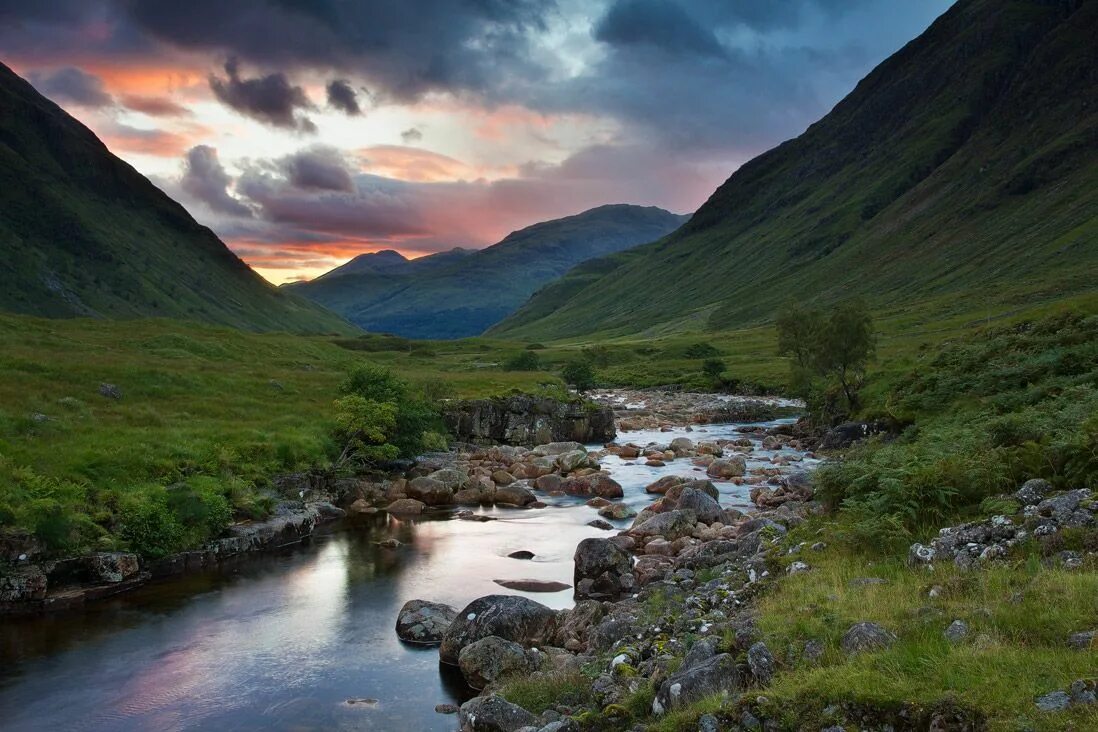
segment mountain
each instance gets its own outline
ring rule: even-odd
[[[413,259],[408,259],[398,252],[391,250],[385,250],[359,255],[346,263],[318,277],[314,281],[329,278],[355,274],[399,274],[420,273],[448,266],[474,252],[476,250],[461,248],[456,248]]]
[[[186,211],[125,162],[114,156],[91,131],[43,96],[4,65],[0,63],[0,277],[0,309],[31,315],[54,317],[88,316],[109,318],[168,317],[203,321],[253,330],[282,330],[304,332],[348,332],[356,329],[329,311],[270,285],[231,252],[209,229],[198,224]]]
[[[389,253],[378,261],[380,254],[363,255],[311,282],[292,284],[286,288],[326,306],[365,329],[418,338],[456,338],[477,335],[518,308],[537,289],[561,275],[580,262],[653,241],[678,228],[687,218],[653,207],[607,205],[561,219],[540,223],[510,234],[499,243],[479,251],[456,250],[400,263]],[[379,270],[376,265],[380,261],[387,269]]]
[[[1096,288],[1098,268],[1098,5],[1098,0],[960,0],[925,32],[871,72],[843,101],[802,135],[755,158],[734,173],[681,229],[653,244],[582,265],[543,290],[489,334],[545,340],[589,334],[618,335],[729,328],[764,322],[788,299],[824,302],[862,295],[879,311],[906,312],[914,305],[933,318],[991,308],[1001,311]]]

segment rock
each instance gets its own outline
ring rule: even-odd
[[[687,479],[680,476],[670,475],[662,477],[646,487],[645,490],[647,493],[658,494],[664,494],[673,486],[685,483]]]
[[[677,502],[677,508],[681,510],[689,510],[695,512],[696,520],[708,524],[719,522],[724,523],[724,511],[713,497],[702,491],[687,486],[681,493]]]
[[[415,499],[407,498],[394,501],[385,508],[389,513],[414,515],[422,513],[426,505],[421,501]]]
[[[402,546],[402,542],[395,538],[390,538],[376,542],[377,545],[384,548],[396,548]]]
[[[552,492],[560,490],[564,479],[560,476],[555,474],[547,474],[537,478],[534,482],[534,486],[539,490],[547,492]]]
[[[1048,481],[1041,479],[1032,479],[1027,481],[1015,492],[1014,497],[1017,500],[1024,506],[1035,505],[1041,502],[1045,496],[1052,492],[1052,486]]]
[[[744,476],[746,473],[746,460],[741,456],[735,456],[731,458],[722,458],[714,460],[707,468],[707,474],[712,477],[724,479]]]
[[[532,451],[534,455],[541,456],[557,456],[568,452],[581,451],[586,452],[584,445],[578,442],[572,441],[566,441],[564,442],[554,442],[534,447]]]
[[[752,674],[760,686],[767,686],[773,677],[775,670],[775,660],[765,643],[758,641],[748,649],[747,662]]]
[[[494,636],[487,636],[462,648],[459,654],[459,666],[467,682],[472,688],[480,690],[509,674],[525,672],[530,670],[531,663],[524,648],[519,644]]]
[[[459,711],[459,720],[461,732],[515,732],[523,727],[534,726],[538,720],[534,715],[522,708],[507,701],[498,695],[493,695],[476,697],[462,704]]]
[[[566,401],[523,394],[479,400],[455,401],[448,403],[444,409],[443,418],[449,432],[462,442],[489,441],[514,445],[536,445],[564,441],[606,444],[616,437],[614,414],[610,407],[596,405],[585,399],[577,398]]]
[[[730,694],[740,687],[739,675],[733,656],[725,652],[691,667],[682,670],[666,679],[660,686],[652,705],[652,712],[657,715],[688,705],[708,696],[721,693]]]
[[[562,482],[561,488],[566,494],[576,496],[595,496],[607,499],[620,498],[624,495],[622,487],[618,482],[614,480],[606,473],[598,472],[586,476],[569,478]]]
[[[520,550],[509,553],[507,556],[510,558],[524,560],[529,560],[534,558],[535,554],[527,550]]]
[[[590,598],[601,599],[617,599],[622,593],[631,591],[636,580],[632,572],[632,560],[629,554],[608,539],[588,538],[580,542],[576,549],[574,557],[574,581],[576,601]]]
[[[855,624],[843,635],[841,642],[842,649],[847,653],[852,655],[866,651],[889,647],[897,641],[896,636],[886,629],[875,623],[863,621]]]
[[[432,480],[442,483],[453,491],[456,491],[464,485],[468,479],[468,475],[454,468],[442,468],[431,473],[426,477]]]
[[[0,573],[0,602],[24,602],[43,599],[47,593],[48,578],[45,572],[35,564]]]
[[[665,498],[669,500],[677,503],[683,494],[688,488],[704,493],[715,500],[719,500],[720,496],[719,492],[711,480],[703,479],[697,480],[689,480],[679,483],[668,488],[665,494]]]
[[[658,514],[629,529],[629,533],[635,536],[660,536],[669,541],[673,541],[684,536],[690,536],[697,521],[696,516],[692,511],[684,510],[675,510]],[[643,512],[638,516],[638,520],[644,516]]]
[[[569,588],[572,586],[565,583],[555,581],[532,579],[520,579],[516,580],[504,579],[497,579],[493,582],[508,589],[526,592],[558,592]]]
[[[944,637],[952,643],[958,643],[968,636],[969,632],[969,626],[963,621],[958,619],[953,621],[946,629],[943,633]]]
[[[602,530],[612,530],[615,528],[610,523],[604,520],[600,519],[594,519],[586,523],[589,526]]]
[[[98,388],[99,395],[112,400],[120,400],[122,397],[122,393],[118,386],[108,383],[101,383]]]
[[[101,552],[91,555],[88,559],[89,575],[93,581],[112,583],[118,583],[135,576],[140,573],[140,562],[137,554],[118,552]]]
[[[713,714],[705,714],[698,718],[698,732],[720,732],[721,728],[719,720]]]
[[[861,441],[872,435],[887,431],[888,426],[885,422],[852,422],[841,424],[827,432],[820,443],[819,448],[825,450],[845,449],[857,442]]]
[[[932,547],[926,546],[920,543],[915,543],[911,545],[908,554],[908,562],[909,566],[916,567],[930,564],[935,559],[935,551]]]
[[[453,665],[458,662],[458,655],[463,647],[482,638],[493,635],[527,646],[545,644],[553,635],[556,613],[549,608],[525,597],[510,595],[488,595],[475,600],[461,610],[444,635],[440,649],[440,661]]]
[[[621,520],[634,517],[637,513],[627,505],[620,503],[604,505],[598,512],[600,516],[610,519],[617,520]]]
[[[537,501],[537,498],[528,489],[516,484],[498,488],[495,493],[495,502],[498,504],[504,504],[516,506],[525,506]]]
[[[396,625],[396,632],[399,638],[407,642],[428,645],[439,644],[456,616],[457,611],[448,605],[415,599],[405,603],[398,614]]]
[[[1045,712],[1061,711],[1069,708],[1071,704],[1071,697],[1065,691],[1054,691],[1037,698],[1035,703],[1039,710]]]
[[[514,476],[510,473],[501,469],[497,469],[491,473],[491,479],[497,486],[508,486],[515,482]]]
[[[409,498],[420,501],[426,505],[446,505],[452,502],[454,492],[453,488],[442,482],[429,477],[419,477],[409,481],[404,491]]]
[[[680,437],[672,440],[669,447],[677,455],[685,455],[695,450],[695,444],[690,438]]]
[[[589,467],[598,468],[597,461],[592,461],[587,452],[583,449],[579,449],[561,454],[557,459],[557,464],[561,472],[566,474],[582,468]]]
[[[802,561],[794,561],[788,566],[787,573],[791,575],[806,572],[811,569],[809,565]]]
[[[1096,645],[1095,641],[1098,636],[1098,630],[1085,631],[1073,633],[1068,637],[1068,643],[1069,647],[1079,650],[1083,650],[1094,649]]]
[[[1098,694],[1095,693],[1098,688],[1098,683],[1093,679],[1080,679],[1073,682],[1069,689],[1069,693],[1072,706],[1087,705],[1093,705],[1098,703]]]
[[[377,513],[378,509],[374,507],[365,499],[359,498],[350,505],[347,510],[349,515],[364,515]]]
[[[459,711],[459,707],[457,705],[446,703],[435,705],[435,712],[441,714],[455,714]]]

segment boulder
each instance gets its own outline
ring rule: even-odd
[[[747,654],[747,660],[749,668],[757,683],[762,686],[768,685],[772,679],[775,672],[775,659],[764,642],[758,641],[750,647]]]
[[[689,480],[677,484],[670,487],[664,495],[666,499],[676,502],[687,488],[691,488],[702,492],[716,500],[721,496],[712,481],[705,479],[698,480]]]
[[[497,504],[504,504],[518,506],[524,506],[533,503],[537,500],[536,496],[527,489],[517,484],[513,484],[504,487],[496,488],[494,499]]]
[[[672,541],[692,534],[697,518],[693,511],[685,510],[674,510],[654,515],[628,530],[630,534],[641,537],[648,536],[660,536],[668,541]],[[636,518],[640,519],[644,516],[643,512]]]
[[[555,581],[534,579],[497,579],[492,581],[505,588],[523,592],[558,592],[569,588],[572,586],[565,583]]]
[[[445,485],[453,491],[458,490],[468,479],[468,475],[454,468],[443,468],[429,474],[427,477]]]
[[[585,446],[578,442],[572,441],[565,441],[561,442],[552,442],[547,444],[539,445],[533,448],[532,453],[538,457],[557,456],[568,452],[581,451],[586,452]]]
[[[619,503],[613,503],[604,506],[599,509],[598,513],[605,518],[616,520],[621,520],[634,517],[636,513],[634,510],[625,504]]]
[[[407,514],[412,515],[422,513],[426,506],[424,502],[414,499],[407,498],[394,501],[385,508],[389,513],[398,514]]]
[[[690,438],[680,437],[672,440],[669,447],[678,457],[694,451],[695,449],[695,444]]]
[[[474,600],[461,610],[443,637],[440,649],[440,661],[452,665],[457,664],[460,650],[467,645],[487,636],[494,635],[527,646],[545,644],[553,635],[556,613],[549,608],[525,597],[510,595],[489,595]]]
[[[852,626],[843,636],[841,642],[841,646],[844,651],[851,655],[867,651],[890,647],[898,640],[895,635],[883,627],[875,623],[862,621]]]
[[[548,474],[538,477],[534,482],[534,486],[539,490],[546,492],[552,492],[560,490],[563,480],[559,475],[553,474]]]
[[[574,583],[576,600],[592,599],[616,599],[626,592],[631,592],[636,580],[632,573],[632,557],[609,539],[589,538],[579,542],[574,557]]]
[[[48,577],[40,567],[32,565],[0,573],[0,602],[23,602],[43,599],[47,593]]]
[[[607,499],[619,498],[624,495],[622,486],[606,473],[598,472],[586,476],[567,478],[560,487],[566,494],[576,496],[595,496]]]
[[[597,443],[604,444],[614,439],[616,435],[613,409],[607,406],[599,406],[579,397],[567,401],[524,394],[478,400],[456,400],[447,403],[443,411],[443,417],[449,433],[464,442],[490,441],[515,445],[536,445],[540,447],[553,442]]]
[[[1035,505],[1041,502],[1045,496],[1049,494],[1052,490],[1052,486],[1048,481],[1041,479],[1032,479],[1027,481],[1015,492],[1014,497],[1024,506]]]
[[[687,479],[681,476],[673,475],[668,475],[660,478],[645,488],[646,493],[657,494],[665,494],[672,487],[687,482]]]
[[[507,701],[501,697],[494,695],[476,697],[462,704],[459,711],[459,720],[461,732],[515,732],[524,727],[536,727],[537,717],[524,709]]]
[[[724,511],[714,498],[702,491],[691,488],[685,488],[677,500],[677,509],[693,511],[698,521],[708,524],[719,522],[723,523],[725,518]]]
[[[479,691],[506,675],[525,672],[531,669],[531,661],[522,645],[496,636],[488,636],[463,647],[459,654],[459,667],[469,686]]]
[[[140,561],[136,554],[120,552],[99,552],[88,557],[88,567],[90,578],[94,581],[109,583],[118,583],[138,575],[140,571]]]
[[[406,602],[398,614],[396,625],[396,632],[399,638],[407,642],[428,645],[435,645],[440,643],[444,634],[456,616],[457,611],[448,605],[416,599]]]
[[[737,477],[743,477],[746,473],[746,460],[741,456],[735,456],[728,458],[720,458],[713,461],[707,468],[707,474],[712,477],[726,479]]]
[[[410,481],[405,488],[405,493],[408,498],[420,501],[426,505],[446,505],[452,503],[454,491],[452,487],[442,482],[429,477],[419,477]]]
[[[598,463],[590,458],[586,451],[582,448],[560,454],[557,459],[557,464],[561,472],[566,474],[582,468],[591,467],[598,468]]]
[[[652,704],[653,714],[661,715],[668,711],[683,707],[715,694],[730,694],[739,689],[741,684],[735,660],[731,654],[723,653],[711,657],[692,666],[685,667],[662,682]]]
[[[497,486],[508,486],[515,482],[515,477],[510,473],[501,469],[497,469],[491,473],[491,479]]]

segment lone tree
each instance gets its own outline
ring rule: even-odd
[[[595,386],[595,377],[593,369],[586,361],[577,360],[570,362],[564,366],[561,372],[561,376],[565,382],[581,393],[588,391]]]
[[[715,383],[720,382],[726,369],[725,363],[720,358],[709,358],[704,361],[702,365],[702,371],[709,379]]]
[[[818,405],[830,401],[831,392],[837,389],[845,403],[846,414],[855,411],[859,405],[858,393],[864,383],[866,369],[875,352],[875,333],[867,305],[862,300],[851,300],[839,304],[826,311],[803,308],[793,303],[786,307],[775,317],[778,336],[778,353],[791,359],[792,386],[808,401]]]

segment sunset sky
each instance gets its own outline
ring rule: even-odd
[[[941,0],[361,0],[0,0],[0,59],[95,131],[107,145],[182,203],[263,275],[275,283],[314,276],[362,252],[391,248],[412,256],[462,246],[485,246],[524,226],[611,202],[657,205],[678,212],[692,212],[743,161],[802,131],[850,90],[872,67],[918,34],[951,3]]]

